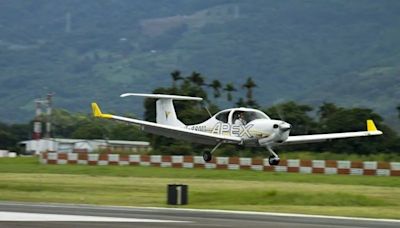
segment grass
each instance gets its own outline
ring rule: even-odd
[[[136,167],[65,165],[40,165],[36,158],[1,158],[0,163],[0,200],[44,202],[79,203],[110,205],[145,206],[166,206],[166,185],[172,183],[183,183],[189,185],[189,205],[184,207],[223,209],[285,212],[384,218],[400,218],[400,178],[394,177],[350,176],[273,173],[254,171],[211,170],[195,169],[183,169],[148,167]]]

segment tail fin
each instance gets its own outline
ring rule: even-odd
[[[175,126],[180,127],[184,127],[185,125],[179,120],[178,119],[174,108],[173,101],[172,99],[158,99],[156,103],[156,122],[160,124]]]
[[[157,123],[167,125],[179,127],[185,127],[185,124],[184,124],[178,119],[174,108],[173,101],[174,100],[193,100],[200,101],[203,99],[198,97],[181,96],[177,95],[155,94],[150,94],[130,93],[126,93],[121,95],[121,97],[134,96],[139,96],[158,99],[156,103],[156,121]]]

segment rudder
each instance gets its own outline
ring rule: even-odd
[[[156,103],[156,122],[160,124],[168,125],[173,126],[182,127],[186,126],[179,120],[178,120],[174,107],[173,103],[173,99],[158,99]]]

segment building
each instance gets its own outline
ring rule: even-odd
[[[25,154],[38,154],[42,152],[68,152],[66,153],[75,152],[93,152],[98,150],[107,149],[111,151],[120,150],[136,152],[148,152],[151,148],[149,142],[141,141],[110,140],[96,139],[91,140],[81,139],[73,139],[51,138],[46,139],[30,140],[19,142],[20,146],[25,148]]]

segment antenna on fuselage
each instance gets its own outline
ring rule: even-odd
[[[212,115],[207,106],[207,104],[204,100],[201,102],[201,106],[206,110],[210,117],[211,119]]]
[[[208,113],[211,119],[212,115],[208,108],[206,107],[208,106],[204,106],[204,107]]]

